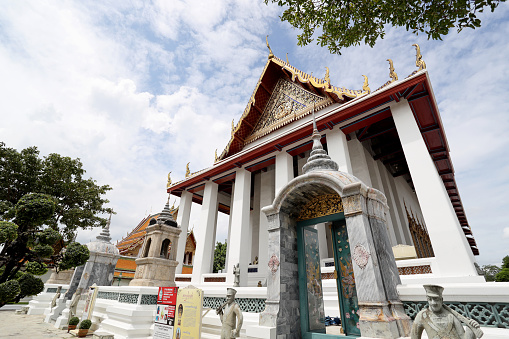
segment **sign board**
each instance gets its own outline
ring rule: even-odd
[[[82,316],[82,320],[88,319],[91,320],[93,312],[93,310],[98,291],[98,286],[94,285],[90,286],[88,291],[87,294],[87,298],[85,304],[84,310]]]
[[[159,287],[157,298],[157,305],[155,321],[154,328],[153,339],[172,339],[174,331],[175,314],[177,297],[177,293],[178,287]]]
[[[177,294],[177,315],[175,320],[174,335],[174,339],[199,339],[201,336],[202,316],[203,302],[203,291],[192,286],[187,287],[179,290]]]

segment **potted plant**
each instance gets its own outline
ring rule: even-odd
[[[87,335],[88,331],[92,324],[91,320],[85,319],[87,320],[83,320],[80,324],[78,333],[78,337],[84,337]]]
[[[68,331],[76,329],[77,326],[79,322],[79,318],[77,317],[71,317],[68,324]]]

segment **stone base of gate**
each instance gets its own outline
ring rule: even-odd
[[[393,316],[389,303],[363,303],[359,302],[360,315],[359,322],[361,334],[363,337],[382,338],[386,339],[399,338],[401,337],[397,320]]]
[[[413,322],[409,316],[405,314],[403,303],[400,301],[389,301],[389,305],[392,312],[392,317],[396,320],[398,327],[399,331],[399,335],[405,337],[410,336],[412,326]]]

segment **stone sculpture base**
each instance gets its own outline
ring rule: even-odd
[[[157,258],[147,257],[145,258],[140,258],[136,259],[136,263],[137,267],[134,279],[130,282],[129,286],[147,286],[168,287],[172,287],[176,286],[174,280],[176,267],[179,263],[174,260],[170,260],[162,258]]]

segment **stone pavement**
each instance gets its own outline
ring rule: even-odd
[[[28,338],[35,339],[58,338],[76,338],[67,332],[67,330],[61,330],[56,328],[52,325],[45,323],[43,315],[17,315],[12,311],[0,312],[0,338]],[[91,338],[91,335],[86,337]]]

